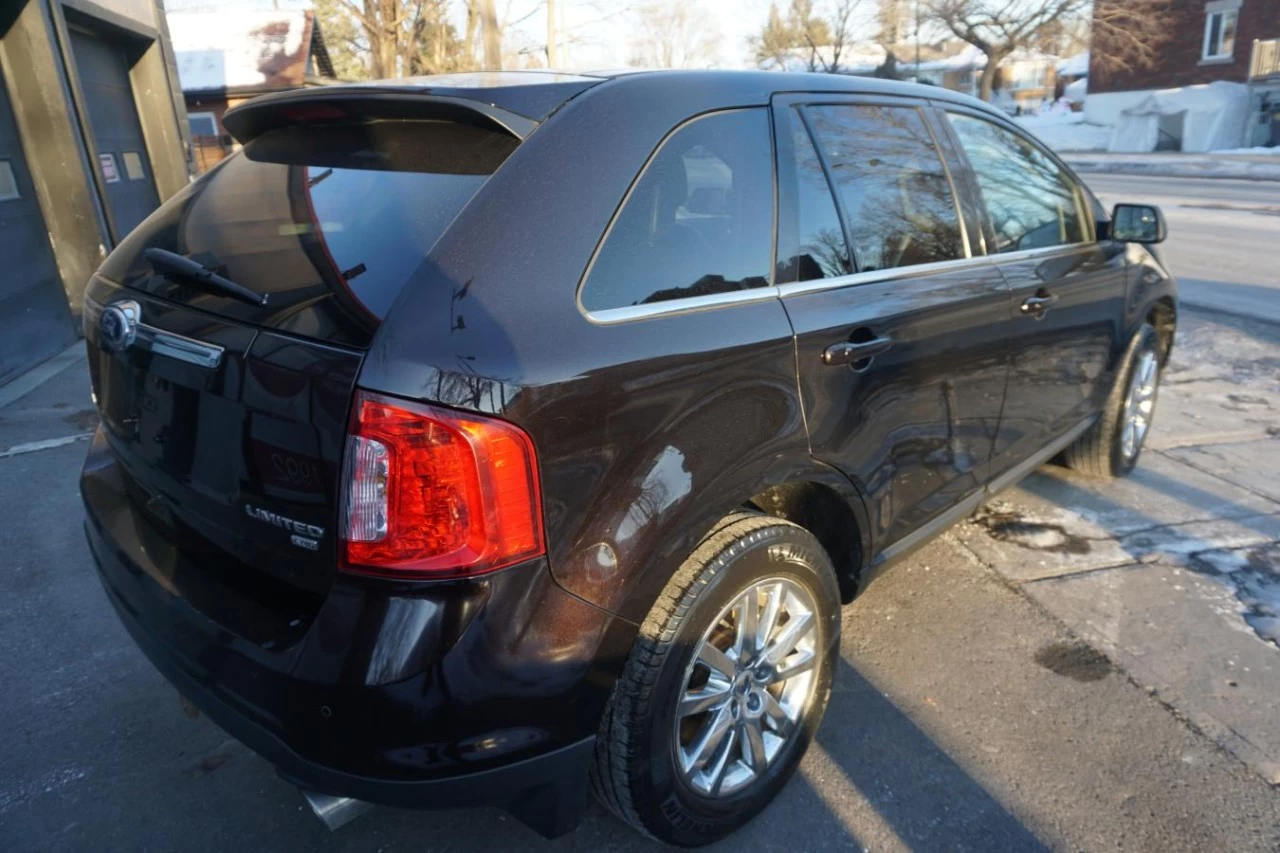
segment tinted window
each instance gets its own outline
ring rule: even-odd
[[[808,107],[805,111],[818,143],[822,148],[845,212],[858,271],[878,270],[962,258],[964,254],[957,214],[947,174],[922,116],[916,108],[862,105]]]
[[[773,177],[768,116],[762,108],[713,114],[688,123],[669,137],[647,167],[617,217],[595,259],[582,292],[582,303],[587,310],[600,310],[767,286],[772,252]]]
[[[1085,233],[1077,189],[1070,179],[1047,155],[1021,137],[986,120],[952,113],[950,120],[972,165],[996,234],[996,251],[1007,252],[1083,242]]]
[[[796,235],[787,239],[793,240],[794,249],[779,247],[780,256],[786,251],[786,265],[779,275],[782,281],[806,281],[850,274],[853,269],[842,226],[823,167],[802,119],[796,110],[789,110],[791,152],[791,166],[794,170]]]
[[[307,336],[346,341],[367,339],[369,331],[329,325],[340,315],[380,319],[459,211],[519,143],[509,135],[465,125],[440,122],[384,121],[358,125],[292,126],[264,133],[185,190],[124,242],[103,268],[106,275],[177,301],[200,299],[203,306],[223,314]],[[269,298],[265,310],[191,288],[181,281],[152,275],[142,250],[151,245],[182,254]],[[131,266],[123,272],[113,269],[124,262]]]

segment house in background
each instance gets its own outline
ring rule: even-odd
[[[1021,49],[1006,58],[999,68],[995,84],[994,102],[1011,113],[1029,113],[1054,100],[1058,57],[1029,50]],[[948,57],[918,64],[904,63],[899,67],[904,76],[915,76],[919,81],[978,96],[980,89],[980,79],[987,62],[986,55],[972,45],[966,45],[962,50]]]
[[[336,82],[336,76],[315,15],[312,10],[224,12],[174,10],[166,14],[189,121],[195,163],[199,172],[207,170],[234,150],[234,143],[224,130],[221,117],[227,110],[256,95]]]
[[[1171,4],[1165,25],[1169,40],[1160,45],[1155,62],[1148,67],[1128,69],[1112,67],[1106,60],[1111,49],[1103,32],[1095,28],[1084,120],[1094,124],[1117,125],[1136,112],[1155,113],[1158,126],[1157,148],[1189,150],[1183,139],[1198,132],[1206,122],[1221,121],[1225,124],[1213,135],[1230,140],[1225,147],[1280,145],[1280,0],[1196,0]],[[1094,8],[1106,4],[1123,4],[1127,0],[1101,0]],[[1221,110],[1209,110],[1213,100],[1221,102]]]

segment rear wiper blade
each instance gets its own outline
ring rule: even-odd
[[[158,248],[148,248],[143,252],[144,257],[157,269],[169,274],[177,276],[195,285],[217,291],[257,306],[266,306],[268,299],[267,295],[257,293],[208,269],[196,261],[173,252]]]

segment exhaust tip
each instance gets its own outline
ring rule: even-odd
[[[335,831],[363,814],[373,807],[371,803],[351,798],[339,797],[302,790],[300,791],[314,813],[326,826],[331,831]]]

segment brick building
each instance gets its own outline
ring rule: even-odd
[[[1086,120],[1100,124],[1115,124],[1120,112],[1160,90],[1224,81],[1250,86],[1249,122],[1241,128],[1241,145],[1280,144],[1280,0],[1172,0],[1167,11],[1162,11],[1162,34],[1155,62],[1145,67],[1123,68],[1108,60],[1124,49],[1117,43],[1110,43],[1104,30],[1096,27],[1089,76],[1089,96],[1085,105]],[[1108,4],[1131,4],[1134,0],[1100,0],[1095,6],[1095,15]]]

